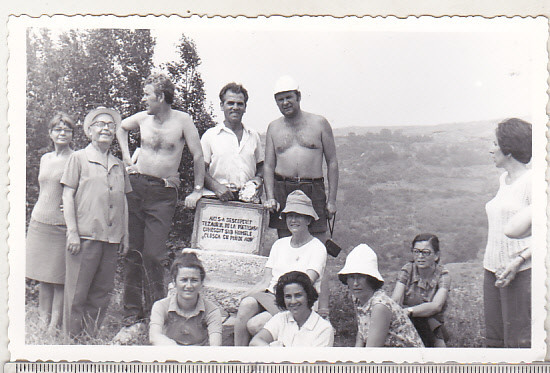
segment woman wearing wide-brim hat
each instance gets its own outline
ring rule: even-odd
[[[338,275],[341,282],[347,285],[355,304],[358,323],[358,330],[355,347],[424,347],[420,337],[404,309],[387,295],[382,289],[384,281],[378,269],[377,257],[374,251],[366,244],[360,244],[349,253],[344,266]]]
[[[280,276],[291,271],[300,271],[307,274],[318,292],[326,264],[327,255],[325,245],[310,233],[308,227],[311,222],[319,218],[314,209],[311,200],[300,190],[296,190],[288,195],[285,207],[282,212],[291,235],[277,240],[273,245],[266,263],[262,281],[243,295],[238,311],[234,329],[236,346],[248,345],[251,336],[260,331],[268,320],[279,311],[275,298],[275,287]]]
[[[123,253],[128,249],[128,214],[126,194],[132,190],[123,163],[109,151],[117,129],[121,122],[121,116],[116,110],[103,107],[99,107],[91,111],[84,119],[84,130],[91,142],[87,147],[75,152],[70,156],[60,182],[64,185],[63,196],[63,211],[67,229],[67,240],[65,290],[64,328],[70,337],[77,337],[84,329],[91,337],[97,332],[106,311],[114,284],[118,250]]]

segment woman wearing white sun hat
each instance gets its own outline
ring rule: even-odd
[[[265,266],[263,280],[244,294],[240,303],[234,329],[235,330],[235,346],[248,345],[250,337],[260,331],[268,320],[279,311],[275,299],[275,287],[280,276],[291,271],[299,271],[307,274],[317,291],[320,292],[320,285],[326,265],[327,254],[324,244],[309,233],[308,225],[319,218],[313,207],[312,202],[302,190],[296,190],[288,195],[285,207],[282,213],[285,218],[288,228],[292,235],[278,240],[273,244],[270,254]]]
[[[404,310],[381,289],[384,281],[378,269],[377,257],[374,251],[366,244],[360,244],[349,253],[344,266],[338,274],[340,281],[348,286],[356,307],[358,326],[358,330],[355,347],[424,347],[421,338]]]

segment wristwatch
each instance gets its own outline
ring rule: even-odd
[[[204,187],[197,185],[194,187],[194,191],[199,192],[200,192],[204,189],[202,188]]]
[[[413,312],[413,308],[411,307],[409,307],[406,309],[407,311],[408,316],[412,316]]]

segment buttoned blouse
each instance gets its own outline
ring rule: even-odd
[[[152,308],[150,320],[150,325],[156,325],[160,327],[164,335],[173,340],[180,345],[187,345],[204,346],[209,345],[209,335],[216,333],[222,334],[221,312],[218,307],[213,303],[199,295],[195,309],[189,312],[186,312],[180,309],[177,303],[177,293],[173,292],[167,297],[156,302]]]
[[[218,182],[225,185],[233,184],[237,187],[240,188],[248,181],[255,177],[257,163],[264,162],[264,156],[260,136],[254,130],[243,127],[243,132],[241,141],[239,142],[236,134],[222,123],[219,124],[205,132],[201,139],[201,144],[205,161],[209,166],[209,174]]]
[[[334,340],[334,331],[330,323],[322,318],[313,310],[305,323],[300,328],[294,319],[290,311],[284,311],[275,315],[265,324],[264,328],[269,331],[275,341],[282,342],[284,347],[290,347],[295,346],[302,347],[332,347]]]
[[[434,272],[430,279],[424,279],[420,277],[417,265],[409,261],[401,270],[398,276],[397,281],[405,285],[406,288],[403,302],[404,306],[412,307],[424,303],[431,302],[439,289],[446,289],[450,292],[451,280],[449,272],[443,265],[437,264],[436,265]],[[442,317],[444,310],[433,316],[438,316]]]
[[[76,151],[70,156],[61,179],[61,183],[76,190],[75,197],[75,208],[78,231],[81,238],[112,243],[120,243],[125,233],[126,196],[132,189],[123,163],[109,152],[107,158],[107,164],[104,164],[104,156],[90,144],[86,148]]]

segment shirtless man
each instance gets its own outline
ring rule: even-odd
[[[202,195],[204,179],[205,166],[198,132],[189,114],[170,108],[174,97],[175,85],[163,74],[152,74],[145,82],[143,101],[146,105],[146,111],[139,112],[123,120],[117,134],[124,162],[127,167],[133,191],[128,195],[130,250],[126,257],[124,300],[124,326],[130,326],[137,323],[149,315],[153,303],[165,296],[163,279],[164,271],[162,262],[167,256],[166,244],[177,201],[177,189],[181,183],[178,169],[185,143],[193,156],[194,168],[194,191],[185,198],[185,208],[194,208]],[[135,164],[131,157],[128,148],[128,131],[139,129],[141,136],[141,148]],[[145,304],[141,303],[144,294]]]
[[[296,189],[300,189],[312,200],[314,208],[320,219],[310,224],[310,232],[324,243],[326,239],[327,220],[333,217],[336,212],[336,199],[339,175],[335,144],[331,126],[327,120],[322,116],[302,111],[300,107],[301,94],[297,83],[290,76],[283,76],[277,81],[274,92],[275,101],[283,116],[270,123],[267,129],[264,171],[264,179],[266,195],[265,207],[271,210],[269,227],[277,229],[279,238],[291,235],[280,215],[285,203],[287,195]],[[319,302],[319,315],[328,316],[328,282],[323,280]],[[328,198],[326,198],[322,164],[324,156],[327,165],[328,187]]]

